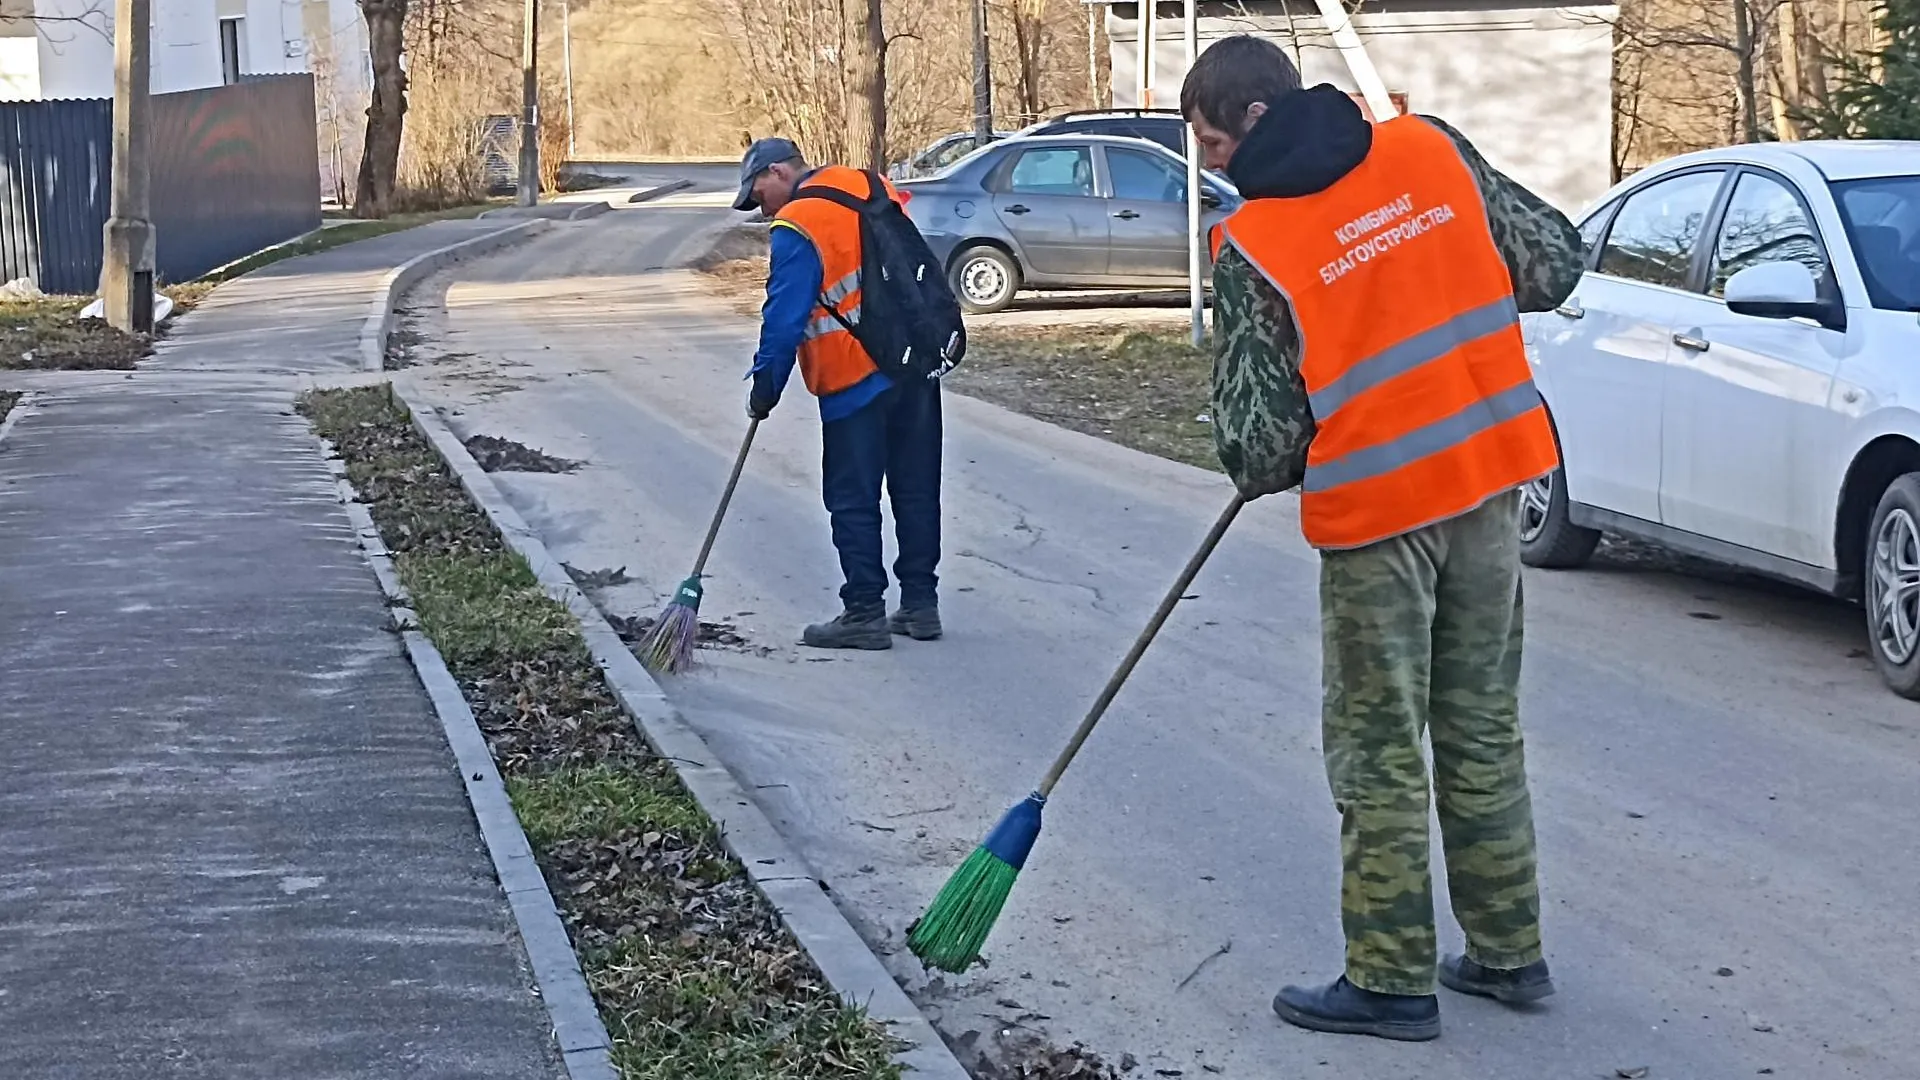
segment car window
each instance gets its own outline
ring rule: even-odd
[[[1598,267],[1599,273],[1676,288],[1685,287],[1691,255],[1724,174],[1716,170],[1686,174],[1655,182],[1627,196],[1608,233]]]
[[[929,156],[928,164],[934,167],[942,167],[955,161],[964,156],[973,149],[974,141],[972,137],[950,140],[933,151]]]
[[[1920,176],[1888,176],[1831,184],[1873,307],[1901,311],[1920,311]]]
[[[1090,196],[1094,195],[1090,151],[1085,147],[1044,147],[1024,150],[1011,171],[1008,186],[1010,192],[1033,195]]]
[[[1165,202],[1183,202],[1186,194],[1184,168],[1157,155],[1137,150],[1124,149],[1108,146],[1106,154],[1114,199]]]
[[[1711,296],[1723,296],[1727,280],[1737,273],[1752,266],[1779,261],[1793,261],[1803,263],[1823,289],[1830,285],[1831,273],[1815,229],[1795,192],[1780,180],[1749,171],[1738,178],[1728,203],[1714,249],[1714,266],[1709,289]]]
[[[1588,257],[1588,262],[1599,244],[1610,215],[1613,204],[1609,203],[1597,210],[1584,221],[1578,229],[1581,237],[1583,254]]]

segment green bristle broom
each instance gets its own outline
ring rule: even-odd
[[[682,672],[690,665],[698,630],[698,611],[703,596],[702,575],[726,511],[736,488],[760,421],[752,419],[735,460],[730,477],[716,509],[691,573],[677,588],[671,600],[635,648],[636,654],[646,668],[655,674]]]
[[[952,875],[920,919],[908,928],[908,948],[929,967],[956,973],[975,963],[1041,830],[1043,807],[1055,786],[1243,506],[1246,498],[1236,494],[1194,553],[1070,739],[1035,790],[1007,812],[983,841]]]

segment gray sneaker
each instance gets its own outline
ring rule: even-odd
[[[832,649],[883,650],[892,648],[891,635],[885,610],[881,608],[876,610],[846,611],[831,621],[807,626],[803,632],[802,643],[809,647]]]
[[[943,631],[937,606],[909,609],[903,608],[893,613],[889,620],[889,627],[892,634],[906,636],[918,641],[931,641],[941,637]]]

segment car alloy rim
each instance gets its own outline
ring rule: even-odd
[[[1874,540],[1869,578],[1869,603],[1876,646],[1888,662],[1899,666],[1911,658],[1920,644],[1920,529],[1907,509],[1895,508],[1883,521]]]
[[[969,301],[980,305],[990,304],[998,300],[1007,286],[1007,276],[1003,268],[993,259],[981,257],[969,261],[963,268],[961,276],[962,289]]]
[[[1538,539],[1546,528],[1552,495],[1553,474],[1549,473],[1524,485],[1522,489],[1521,529],[1520,537],[1522,542],[1530,543]]]

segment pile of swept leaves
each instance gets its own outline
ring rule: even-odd
[[[564,918],[614,1044],[614,1062],[628,1080],[806,1080],[900,1077],[893,1039],[834,994],[723,846],[715,827],[625,717],[594,664],[567,609],[545,595],[532,573],[474,506],[386,386],[310,393],[300,408],[345,460],[350,480],[373,515],[426,632],[441,651],[479,721]]]

